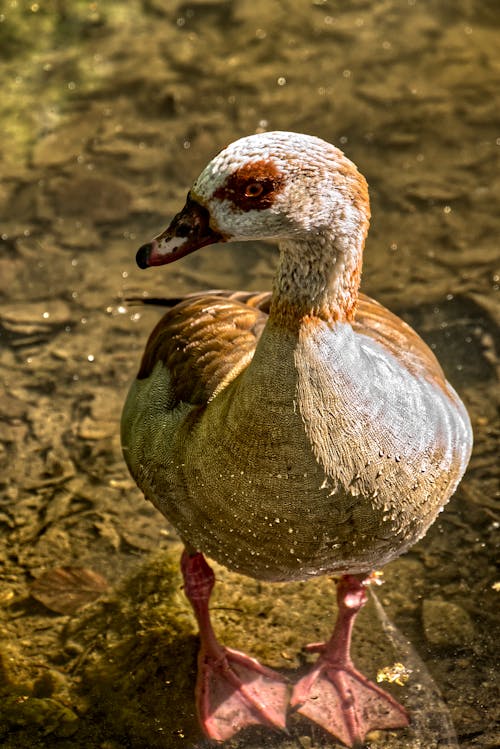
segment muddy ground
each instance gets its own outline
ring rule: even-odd
[[[0,741],[5,748],[172,749],[205,747],[194,716],[193,692],[197,643],[193,618],[183,596],[178,569],[179,546],[172,528],[145,502],[125,470],[118,437],[121,406],[147,336],[161,312],[127,304],[127,295],[176,295],[209,287],[269,289],[276,257],[275,248],[264,244],[210,247],[169,267],[141,273],[134,264],[135,249],[165,226],[208,158],[236,137],[263,129],[308,131],[340,145],[369,179],[373,216],[364,265],[363,289],[409,321],[432,346],[470,411],[476,443],[469,470],[456,495],[426,537],[409,554],[385,568],[385,585],[376,592],[394,628],[387,635],[372,603],[362,615],[355,642],[357,660],[372,677],[383,667],[400,660],[411,673],[406,685],[390,687],[412,713],[413,725],[405,731],[373,734],[367,744],[374,749],[492,748],[499,744],[496,672],[499,585],[494,565],[498,515],[498,407],[500,71],[498,53],[500,10],[496,0],[348,2],[239,0],[52,2],[4,2],[0,9],[1,124],[0,185]],[[293,678],[308,664],[301,646],[328,634],[335,608],[334,586],[329,579],[291,585],[265,586],[217,568],[216,629],[227,644],[244,649]],[[234,749],[313,749],[337,744],[306,721],[292,718],[290,736],[254,729],[226,744]]]

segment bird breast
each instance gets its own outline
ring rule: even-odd
[[[250,365],[204,408],[168,407],[169,372],[160,362],[149,379],[138,383],[131,410],[135,418],[155,425],[155,446],[141,459],[135,445],[130,450],[136,457],[132,472],[145,493],[173,523],[185,541],[232,569],[263,579],[278,580],[300,579],[330,571],[364,572],[397,557],[423,535],[458,483],[466,457],[461,455],[460,438],[467,434],[467,418],[452,388],[444,390],[413,374],[374,339],[357,334],[349,324],[338,324],[334,331],[321,321],[294,334],[267,324]],[[137,417],[137,412],[156,408],[160,400],[163,404],[161,412]],[[164,393],[161,399],[145,395],[145,388]],[[126,434],[146,434],[137,422]]]

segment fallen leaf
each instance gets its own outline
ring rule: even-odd
[[[95,600],[108,590],[108,583],[102,576],[87,568],[69,567],[52,568],[39,576],[31,586],[31,596],[52,611],[62,614],[73,614],[85,605]]]

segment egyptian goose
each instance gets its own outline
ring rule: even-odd
[[[137,378],[131,386],[122,417],[122,442],[126,462],[138,486],[175,527],[186,545],[182,560],[185,590],[199,623],[201,645],[196,693],[199,718],[206,736],[223,741],[250,723],[284,728],[289,703],[350,747],[361,742],[369,729],[405,727],[409,719],[403,707],[356,670],[349,656],[351,629],[357,613],[365,603],[370,573],[403,553],[424,534],[457,487],[470,457],[472,434],[468,414],[428,347],[408,325],[376,302],[358,292],[369,211],[366,180],[340,150],[318,138],[290,132],[268,132],[239,139],[216,156],[201,173],[188,194],[186,205],[161,235],[138,250],[137,263],[142,268],[172,262],[204,246],[219,242],[267,239],[279,241],[280,257],[272,294],[206,292],[183,299],[164,315],[149,338]],[[333,635],[323,647],[311,673],[296,683],[290,696],[287,681],[249,656],[220,645],[211,626],[207,607],[215,578],[203,554],[245,575],[268,581],[302,580],[326,573],[342,575],[337,590],[339,612]]]

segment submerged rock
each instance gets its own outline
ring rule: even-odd
[[[469,647],[474,636],[474,626],[468,613],[462,608],[456,604],[440,600],[427,599],[423,602],[422,617],[424,631],[427,641],[432,645],[446,647]]]

